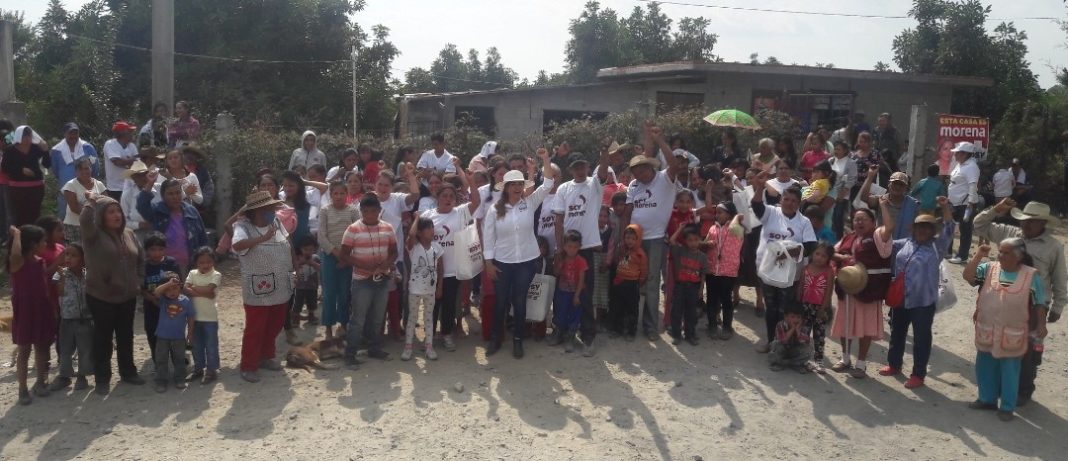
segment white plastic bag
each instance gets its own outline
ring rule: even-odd
[[[476,224],[473,222],[454,236],[454,247],[453,247],[455,262],[456,276],[457,280],[469,280],[475,277],[482,271],[484,263],[481,243],[477,231]]]
[[[794,285],[798,272],[798,266],[803,258],[803,252],[799,253],[798,258],[791,257],[788,252],[794,248],[800,248],[801,244],[788,240],[774,240],[766,243],[764,255],[759,267],[759,278],[768,285],[779,288],[786,288]],[[782,254],[785,258],[779,259]]]
[[[955,288],[948,269],[948,263],[943,259],[940,264],[939,277],[938,297],[936,303],[936,312],[940,312],[951,308],[957,303],[957,296],[955,292]]]
[[[550,305],[552,304],[556,282],[556,278],[552,275],[540,274],[535,274],[528,291],[526,309],[526,320],[533,322],[541,322],[546,320],[549,310]]]
[[[870,187],[870,196],[874,197],[883,195],[887,193],[887,189],[878,184],[880,178],[877,175],[877,177]],[[861,200],[861,195],[858,193],[852,203],[854,210],[859,209],[868,209],[870,208],[867,203]]]

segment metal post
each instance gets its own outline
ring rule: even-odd
[[[217,147],[212,154],[215,160],[215,196],[216,226],[219,227],[230,218],[233,208],[233,197],[234,183],[232,171],[231,154],[233,147],[233,138],[235,131],[235,123],[232,115],[225,111],[217,115],[215,125],[217,132]]]
[[[355,45],[353,45],[351,57],[352,61],[352,115],[353,119],[352,124],[353,134],[354,140],[358,139],[358,101],[357,78],[357,50]]]
[[[152,31],[151,75],[152,104],[159,102],[165,103],[169,110],[173,110],[174,96],[174,0],[152,0]]]

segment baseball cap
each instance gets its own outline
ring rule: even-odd
[[[907,174],[903,172],[894,172],[890,177],[889,181],[892,182],[898,181],[908,185],[910,182],[909,178]]]
[[[62,132],[65,134],[70,132],[71,131],[80,131],[78,125],[73,122],[69,122],[63,125],[63,127]]]
[[[122,120],[119,120],[112,125],[112,133],[118,134],[127,132],[135,130],[135,127],[127,122]]]
[[[950,151],[955,152],[963,152],[973,154],[977,152],[976,146],[970,142],[960,142],[955,145],[955,147]]]

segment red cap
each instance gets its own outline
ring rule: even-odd
[[[112,132],[116,134],[125,133],[125,132],[134,131],[136,127],[124,121],[121,120],[114,123],[112,127]]]

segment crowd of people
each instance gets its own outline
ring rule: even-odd
[[[244,206],[219,228],[219,242],[210,241],[201,213],[212,202],[213,180],[195,143],[199,125],[182,102],[169,124],[161,107],[134,142],[135,125],[117,121],[100,157],[72,123],[63,127],[64,139],[50,150],[30,127],[3,127],[4,217],[10,218],[7,269],[11,276],[20,404],[66,388],[85,389],[92,374],[97,394],[109,393],[114,348],[122,383],[144,384],[133,361],[133,323],[140,303],[158,391],[216,379],[220,370],[217,292],[224,283],[240,284],[245,318],[239,368],[244,381],[259,382],[261,370],[281,370],[274,344],[281,333],[294,346],[301,322],[323,327],[325,341],[344,344],[344,365],[357,370],[364,358],[390,360],[386,337],[402,342],[401,360],[411,360],[419,350],[429,361],[455,349],[476,306],[487,357],[497,354],[510,338],[513,358],[522,359],[525,341],[546,339],[547,345],[592,358],[598,347],[626,347],[596,338],[601,332],[627,343],[639,336],[657,342],[665,329],[673,345],[699,345],[698,325],[703,315],[711,341],[732,341],[741,285],[757,289],[753,313],[766,321],[756,347],[774,370],[825,373],[827,368],[860,379],[867,377],[870,346],[890,329],[889,351],[879,375],[900,376],[908,331],[913,333],[913,367],[903,385],[910,389],[924,386],[932,345],[932,327],[944,282],[940,269],[943,259],[964,264],[965,281],[980,288],[975,318],[976,373],[980,393],[972,408],[997,410],[1005,421],[1032,395],[1047,322],[1057,321],[1068,297],[1063,247],[1046,227],[1057,220],[1043,203],[1031,201],[1020,210],[1011,195],[980,211],[979,170],[971,143],[958,143],[948,176],[936,162],[917,183],[895,167],[899,146],[887,113],[874,128],[856,118],[832,133],[823,128],[808,135],[798,156],[792,138],[759,140],[754,151],[740,146],[734,132],[725,130],[720,147],[707,156],[688,152],[685,141],[646,121],[638,145],[605,139],[594,156],[573,152],[567,142],[529,155],[504,153],[496,141],[487,142],[465,168],[436,133],[427,152],[401,148],[391,169],[369,144],[344,151],[333,167],[309,130],[281,174],[263,167]],[[52,168],[59,183],[59,217],[40,216],[44,179],[42,168]],[[229,255],[239,259],[240,280],[224,281],[214,264]],[[60,374],[48,384],[51,344],[58,343]],[[30,351],[34,353],[38,381],[29,388],[27,374]],[[970,253],[974,236],[998,246],[995,260],[986,242]],[[836,360],[828,361],[827,338],[839,344]],[[186,347],[192,347],[193,371],[187,374]],[[950,255],[956,229],[961,230],[956,254]]]

